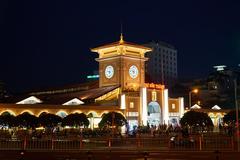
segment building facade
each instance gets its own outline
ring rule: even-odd
[[[178,77],[177,58],[177,51],[174,46],[171,45],[163,42],[151,42],[145,45],[153,49],[152,50],[151,52],[146,53],[146,57],[150,59],[146,62],[145,70],[146,68],[146,75],[151,82],[156,83],[160,83],[165,85],[169,87],[173,85],[176,81]]]
[[[13,97],[0,104],[0,114],[7,112],[16,115],[26,112],[38,116],[44,112],[56,114],[62,117],[75,112],[81,113],[85,113],[87,116],[91,114],[90,123],[90,127],[93,128],[97,127],[104,113],[115,111],[121,113],[127,120],[130,127],[142,125],[152,125],[157,126],[160,124],[177,124],[184,113],[183,97],[175,98],[168,98],[168,90],[163,84],[145,83],[145,62],[149,59],[145,57],[145,53],[152,51],[151,48],[127,42],[123,40],[123,36],[121,35],[120,40],[116,42],[90,49],[99,55],[96,60],[99,64],[99,81],[95,82],[90,82],[73,86],[68,86],[61,88],[50,89],[28,93],[19,97]]]

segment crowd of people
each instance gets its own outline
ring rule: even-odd
[[[49,128],[33,129],[19,129],[15,128],[9,129],[4,129],[0,130],[0,139],[9,139],[13,138],[18,139],[28,138],[33,139],[48,139],[52,138],[59,139],[84,138],[89,138],[112,137],[127,137],[131,138],[142,137],[155,137],[172,136],[176,136],[187,137],[191,134],[195,134],[199,133],[198,130],[193,131],[191,128],[185,127],[181,127],[177,125],[173,126],[174,125],[167,125],[163,124],[165,125],[153,126],[136,126],[131,130],[130,130],[126,127],[127,128],[124,133],[119,127],[118,129],[114,128],[105,127],[100,129],[100,128],[91,129],[89,128],[68,128],[68,129],[60,127]],[[234,133],[234,127],[228,126],[219,128],[220,133],[223,133],[227,135],[232,136]]]

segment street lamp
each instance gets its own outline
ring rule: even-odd
[[[236,136],[237,140],[237,145],[238,143],[237,147],[239,152],[240,151],[239,140],[239,120],[238,115],[239,117],[238,113],[239,109],[238,106],[237,91],[237,78],[235,78],[234,81],[234,94],[235,100],[236,114],[236,134],[237,138]]]
[[[191,90],[189,93],[189,108],[191,108],[191,97],[192,93],[198,94],[196,93],[198,93],[198,89],[193,89],[195,90]]]

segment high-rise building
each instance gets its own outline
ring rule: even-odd
[[[178,77],[177,60],[177,51],[175,47],[162,41],[156,42],[153,41],[145,45],[153,49],[152,50],[151,52],[146,53],[146,57],[150,59],[145,63],[146,76],[146,80],[150,82],[163,84],[169,87],[173,85],[176,81]]]

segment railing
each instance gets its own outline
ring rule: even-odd
[[[151,137],[145,138],[141,137],[133,138],[105,138],[73,139],[62,139],[40,140],[26,139],[18,140],[14,140],[10,139],[0,140],[0,150],[59,150],[61,151],[76,150],[113,149],[132,150],[130,149],[145,150],[151,150],[182,151],[180,150],[189,151],[211,151],[220,150],[224,151],[229,150],[227,151],[232,151],[236,150],[237,143],[232,137],[220,136],[198,136],[190,138],[184,138],[162,137]]]
[[[201,138],[202,144],[202,150],[234,150],[234,144],[236,145],[237,142],[232,138],[234,137],[218,136],[206,136]]]

